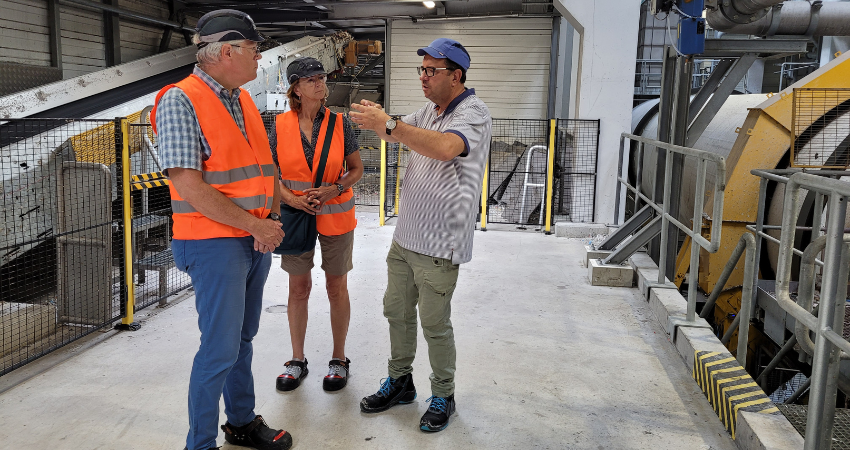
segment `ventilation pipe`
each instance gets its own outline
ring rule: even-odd
[[[850,36],[850,2],[794,1],[768,0],[718,0],[709,3],[706,18],[707,22],[713,29],[728,33],[763,36],[784,35],[813,36]]]

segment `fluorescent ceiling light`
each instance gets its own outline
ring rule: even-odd
[[[424,6],[425,6],[428,8],[434,8],[435,6],[435,2],[433,1],[423,1]]]

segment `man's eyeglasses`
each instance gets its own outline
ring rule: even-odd
[[[326,74],[322,74],[320,75],[314,76],[307,78],[301,78],[300,80],[305,83],[308,84],[314,85],[321,82],[321,83],[325,83],[327,79],[327,75]]]
[[[427,77],[433,77],[436,75],[436,71],[441,70],[453,70],[448,68],[443,68],[427,67],[419,66],[421,67],[417,67],[417,71],[419,76],[421,76],[423,72],[425,73]]]
[[[243,46],[234,44],[231,44],[232,47],[243,48],[248,49],[252,54],[255,57],[260,54],[259,48],[258,46],[248,47]]]

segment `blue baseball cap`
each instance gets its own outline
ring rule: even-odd
[[[426,54],[437,59],[448,59],[462,67],[465,72],[470,68],[471,59],[465,48],[457,41],[446,38],[438,38],[431,43],[428,47],[421,48],[416,52],[420,56],[425,56]]]

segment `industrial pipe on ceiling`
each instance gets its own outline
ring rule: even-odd
[[[792,1],[772,0],[719,0],[713,3],[714,8],[708,10],[706,16],[707,23],[714,29],[728,33],[764,36],[781,35],[824,36],[850,36],[850,2]]]

